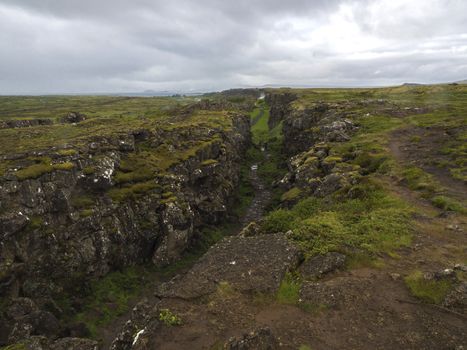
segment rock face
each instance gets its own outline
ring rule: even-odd
[[[266,97],[271,105],[271,117],[273,125],[283,121],[284,146],[284,151],[290,158],[288,162],[289,171],[279,183],[287,189],[299,188],[302,195],[312,195],[320,197],[324,197],[341,189],[355,185],[360,180],[360,170],[359,166],[347,163],[347,159],[332,154],[330,143],[349,141],[352,134],[359,128],[349,119],[353,114],[352,109],[354,105],[348,102],[336,103],[315,103],[305,107],[296,106],[291,103],[297,98],[289,93],[271,93]]]
[[[156,293],[159,297],[191,299],[210,294],[216,291],[219,283],[227,283],[236,290],[243,292],[252,291],[264,293],[273,293],[277,291],[286,272],[294,269],[298,264],[301,257],[298,248],[291,243],[281,234],[264,235],[249,237],[243,237],[239,236],[226,238],[212,247],[188,273],[177,277],[171,281],[162,285]]]
[[[19,128],[20,128],[43,125],[50,125],[54,122],[50,119],[40,118],[36,118],[38,119],[30,119],[12,120],[0,121],[0,129]]]
[[[287,92],[280,94],[268,94],[264,97],[266,101],[270,107],[270,116],[268,124],[270,129],[274,128],[277,125],[289,115],[292,110],[290,103],[298,97],[293,93]]]
[[[344,107],[337,104],[320,103],[304,109],[295,109],[285,116],[283,129],[285,140],[289,140],[287,150],[290,156],[309,149],[312,146],[319,142],[344,142],[350,139],[349,135],[356,127],[350,119],[346,118],[346,114],[343,111]]]
[[[85,120],[86,118],[87,117],[83,114],[78,112],[70,112],[65,116],[61,118],[61,122],[64,123],[78,123]]]
[[[130,320],[127,321],[123,328],[112,343],[110,349],[113,350],[142,349],[147,349],[145,339],[146,334],[153,333],[160,329],[161,323],[158,318],[159,314],[157,306],[151,306],[146,300],[137,304],[133,310]]]
[[[249,142],[249,117],[233,114],[225,117],[231,119],[232,128],[210,127],[199,127],[195,129],[140,130],[111,137],[91,137],[87,145],[76,151],[51,150],[18,155],[17,167],[8,169],[0,180],[0,296],[4,298],[31,298],[41,310],[65,291],[78,294],[86,280],[104,275],[115,269],[152,260],[157,265],[173,263],[190,244],[198,227],[206,223],[217,223],[226,216],[238,179],[241,157]],[[163,147],[171,164],[166,171],[159,173],[143,173],[145,178],[122,183],[130,173],[120,170],[132,157],[140,152]],[[67,122],[78,122],[82,116],[76,113],[67,117]],[[14,324],[6,320],[2,327],[10,334]],[[33,319],[50,318],[50,325],[54,324],[50,315],[41,314]],[[200,146],[185,151],[194,141]],[[47,330],[30,333],[48,335]],[[171,139],[172,145],[163,144]],[[41,162],[34,160],[40,156]]]

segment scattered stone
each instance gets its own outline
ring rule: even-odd
[[[42,125],[50,125],[54,122],[50,119],[39,118],[37,119],[30,119],[12,120],[0,121],[0,129],[18,128],[22,128],[35,126]]]
[[[131,152],[135,151],[135,137],[131,134],[129,135],[121,136],[119,140],[118,141],[118,147],[119,151],[126,152]]]
[[[63,117],[59,120],[63,123],[68,123],[72,124],[74,123],[78,123],[85,120],[87,116],[78,112],[70,112],[65,116]]]
[[[359,278],[337,277],[323,282],[313,282],[305,281],[300,290],[300,296],[301,302],[312,305],[318,308],[347,308],[352,306],[357,300],[361,301],[363,299],[367,298],[365,291],[368,281]]]
[[[279,348],[279,344],[278,340],[274,336],[269,328],[261,328],[246,334],[239,338],[232,338],[224,344],[224,350],[273,350]]]
[[[259,225],[255,222],[251,222],[244,228],[242,230],[239,234],[240,236],[247,237],[254,236],[258,234],[260,230],[260,229]]]
[[[459,225],[455,224],[450,224],[445,227],[448,229],[454,231],[462,231],[462,229]]]
[[[315,279],[320,278],[325,275],[338,269],[344,267],[346,260],[346,256],[342,254],[335,252],[331,252],[324,255],[319,255],[307,260],[300,266],[299,270],[304,278],[309,279]]]
[[[443,306],[451,308],[458,308],[465,311],[467,307],[467,282],[464,281],[453,288],[446,296],[442,303]]]
[[[457,264],[455,264],[454,269],[455,270],[466,272],[467,272],[467,265],[459,263]]]
[[[130,319],[125,324],[112,343],[109,350],[144,349],[145,338],[146,334],[155,332],[160,325],[159,316],[157,305],[151,306],[147,300],[143,300],[134,307]]]

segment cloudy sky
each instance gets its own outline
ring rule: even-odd
[[[467,78],[467,0],[195,0],[0,0],[0,94],[10,94],[120,92],[151,90],[190,91],[209,91],[236,87],[259,86],[270,84],[293,86],[374,86],[416,82],[424,83],[454,81]]]

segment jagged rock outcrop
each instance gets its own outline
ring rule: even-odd
[[[338,104],[318,103],[310,107],[295,109],[284,117],[283,131],[287,146],[287,154],[294,155],[300,152],[307,150],[318,142],[341,142],[348,141],[352,132],[357,128],[350,119],[346,118],[346,112],[342,111],[345,107]]]
[[[50,125],[54,122],[50,119],[42,118],[38,118],[36,119],[26,119],[8,120],[0,121],[0,129],[18,128],[22,128],[35,126],[44,125]]]
[[[210,127],[140,130],[114,136],[91,136],[87,144],[77,149],[51,149],[39,152],[35,151],[18,155],[14,166],[10,166],[0,179],[0,295],[5,298],[32,298],[41,311],[63,292],[78,294],[85,288],[85,280],[102,276],[115,269],[152,260],[155,264],[164,265],[176,261],[191,242],[198,227],[206,223],[215,223],[226,217],[238,179],[240,159],[249,142],[249,120],[247,116],[233,114],[225,117],[232,120],[231,128]],[[158,172],[148,171],[145,166],[129,171],[124,166],[132,166],[142,151],[149,156],[152,149],[168,157],[158,162],[166,162],[167,170]],[[7,320],[8,335],[12,330],[13,324]],[[60,310],[56,308],[57,312],[46,316],[60,317]],[[45,332],[33,332],[34,336]]]
[[[266,98],[271,106],[272,127],[282,121],[283,125],[284,145],[284,152],[290,157],[288,163],[289,173],[278,183],[292,192],[283,196],[288,200],[294,200],[305,195],[312,195],[323,197],[335,192],[343,188],[349,188],[357,183],[360,178],[360,170],[358,165],[348,163],[346,159],[334,154],[331,147],[332,143],[348,141],[358,127],[349,117],[353,115],[352,109],[356,105],[350,102],[334,103],[315,103],[305,106],[296,106],[292,103],[297,97],[290,93],[269,93]]]
[[[65,116],[63,117],[59,120],[63,123],[78,123],[83,121],[86,120],[86,115],[83,114],[79,112],[70,112]]]
[[[265,99],[266,103],[270,106],[270,117],[268,123],[269,128],[272,129],[287,117],[291,113],[292,109],[290,103],[297,98],[296,94],[289,92],[283,93],[270,93],[266,94]]]

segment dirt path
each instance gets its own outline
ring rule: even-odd
[[[249,180],[254,190],[255,195],[250,205],[247,209],[245,214],[240,220],[242,228],[246,226],[251,222],[257,222],[263,217],[265,209],[269,203],[272,197],[272,194],[258,174],[258,169],[262,164],[253,164],[250,169]]]
[[[467,187],[465,183],[460,180],[454,178],[445,166],[437,166],[434,164],[442,164],[448,160],[448,156],[441,152],[442,147],[447,143],[452,136],[446,133],[444,129],[438,128],[425,129],[412,127],[398,130],[391,135],[391,139],[389,145],[391,152],[398,162],[403,164],[416,166],[421,168],[428,173],[434,176],[438,182],[442,185],[446,193],[452,197],[462,201],[467,201]]]

